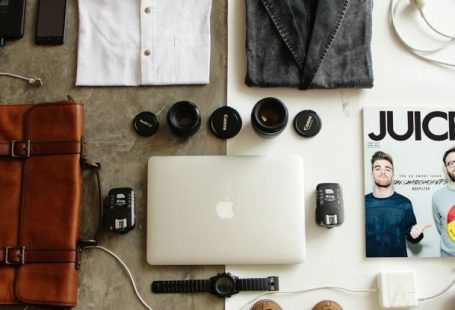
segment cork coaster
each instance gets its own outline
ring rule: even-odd
[[[318,303],[314,306],[312,310],[343,310],[343,309],[339,304],[334,301],[329,300],[325,300]]]
[[[250,310],[282,310],[282,308],[275,302],[271,300],[265,299],[264,300],[260,300],[254,304]]]

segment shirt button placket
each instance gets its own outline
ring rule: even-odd
[[[142,53],[141,68],[141,84],[146,84],[150,83],[154,81],[154,53],[153,38],[154,30],[152,25],[154,24],[154,16],[156,12],[153,6],[153,0],[140,0],[141,4],[141,9],[140,13],[141,17],[141,49]]]
[[[144,13],[146,14],[150,14],[152,12],[152,8],[150,7],[145,7],[144,9]],[[144,55],[146,56],[150,56],[151,54],[151,50],[149,49],[145,49],[144,51]]]

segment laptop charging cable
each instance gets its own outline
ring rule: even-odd
[[[379,296],[379,301],[381,309],[398,309],[415,307],[424,302],[435,299],[441,296],[451,289],[455,284],[455,278],[443,289],[439,292],[429,297],[418,298],[417,294],[416,285],[415,272],[411,270],[400,271],[380,272],[377,277],[377,288],[366,290],[356,290],[342,287],[330,286],[319,287],[293,291],[279,291],[262,293],[239,308],[241,310],[245,310],[250,309],[250,305],[256,302],[265,296],[276,295],[283,295],[300,294],[323,290],[330,290],[341,291],[347,293],[373,293],[378,292]]]

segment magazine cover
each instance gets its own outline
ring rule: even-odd
[[[428,257],[455,256],[455,109],[443,108],[390,108],[368,107],[363,109],[364,147],[365,225],[366,257]]]

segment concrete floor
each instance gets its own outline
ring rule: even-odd
[[[155,309],[224,309],[224,301],[209,294],[182,294],[156,295],[151,293],[150,286],[153,280],[166,279],[207,278],[224,270],[224,266],[184,266],[152,267],[145,262],[146,200],[146,166],[148,157],[156,155],[209,154],[226,154],[225,142],[214,137],[209,133],[206,123],[209,115],[217,108],[226,104],[227,30],[227,1],[213,1],[211,18],[212,44],[210,84],[204,86],[120,87],[75,87],[76,71],[78,16],[76,1],[69,1],[66,29],[66,43],[62,46],[37,46],[32,42],[35,29],[36,1],[27,0],[25,37],[17,41],[8,41],[0,53],[0,71],[42,78],[44,83],[42,87],[32,86],[23,81],[0,76],[0,103],[37,103],[63,100],[68,94],[85,103],[85,132],[89,157],[102,164],[101,176],[105,196],[110,188],[129,186],[136,191],[137,224],[134,230],[124,235],[119,235],[105,231],[101,234],[101,244],[118,254],[130,268],[137,282],[138,289],[145,300]],[[142,309],[141,305],[135,296],[126,274],[113,258],[98,250],[87,250],[83,255],[82,269],[80,273],[77,309]],[[197,104],[201,111],[203,120],[202,125],[197,134],[188,139],[182,139],[173,135],[166,123],[165,118],[169,105],[180,100],[189,100]],[[94,189],[91,174],[84,176],[83,236],[90,237],[96,226],[97,211],[94,202]],[[160,114],[160,129],[153,137],[144,138],[135,134],[131,123],[135,115],[145,110]],[[18,306],[0,306],[1,309],[24,309]],[[36,306],[27,309],[41,309]]]

